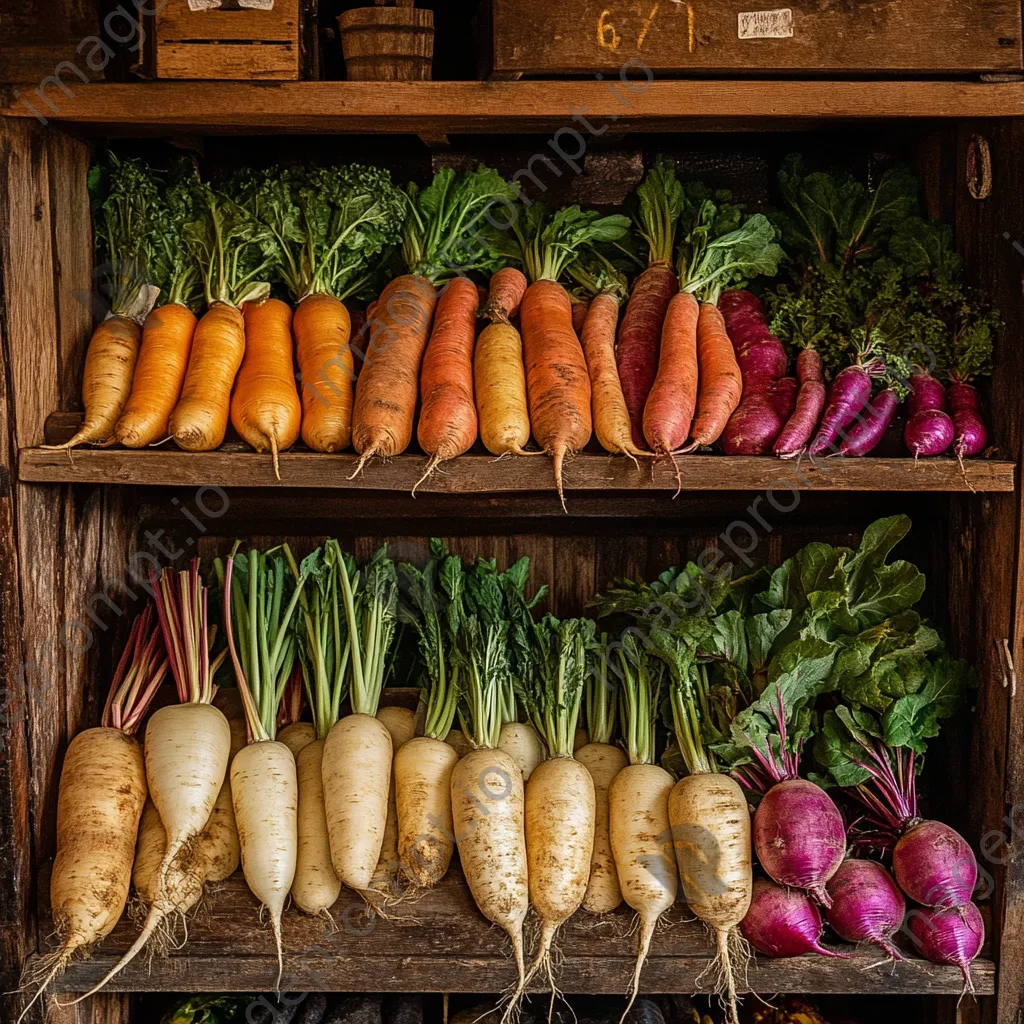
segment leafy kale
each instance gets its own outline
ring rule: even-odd
[[[488,276],[505,264],[514,248],[509,225],[518,210],[513,204],[518,194],[517,187],[505,181],[497,171],[482,165],[474,171],[459,176],[450,168],[445,168],[435,174],[431,184],[422,189],[411,182],[407,187],[407,214],[403,232],[402,255],[410,272],[424,275],[436,283],[460,274],[476,272]]]

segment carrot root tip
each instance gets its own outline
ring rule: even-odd
[[[417,488],[429,478],[440,463],[444,461],[443,456],[439,453],[435,453],[430,458],[422,475],[413,486],[411,492],[412,497],[415,497]]]

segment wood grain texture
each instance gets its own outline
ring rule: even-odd
[[[537,75],[589,73],[620,69],[631,60],[657,74],[719,71],[908,72],[961,72],[1021,69],[1021,8],[1014,2],[958,2],[954,0],[871,0],[854,4],[838,4],[825,0],[806,0],[778,5],[752,4],[747,0],[724,0],[715,4],[651,3],[634,4],[619,0],[569,0],[554,5],[542,0],[492,0],[494,70]],[[767,9],[790,11],[789,38],[740,38],[739,19],[743,13]]]
[[[454,867],[439,885],[387,921],[366,918],[362,903],[350,891],[343,891],[332,912],[340,927],[332,936],[321,922],[289,909],[282,922],[285,963],[284,990],[473,992],[502,990],[513,978],[514,969],[505,954],[502,936],[477,912],[458,867]],[[116,991],[258,991],[272,988],[276,969],[272,937],[258,923],[258,904],[238,873],[207,899],[207,918],[190,925],[187,952],[132,965],[111,984]],[[893,967],[861,953],[845,961],[812,956],[789,960],[759,959],[748,975],[749,988],[764,992],[894,992],[959,993],[963,982],[957,970],[914,959]],[[631,973],[633,956],[632,913],[623,909],[597,919],[580,911],[563,926],[559,942],[565,964],[556,981],[565,992],[623,993]],[[667,915],[666,927],[657,934],[644,975],[644,992],[713,992],[714,976],[699,977],[711,952],[703,927],[680,905]],[[74,991],[99,978],[134,938],[135,927],[123,920],[89,960],[71,967],[56,986],[61,991]],[[974,972],[979,993],[993,990],[993,965],[979,960]],[[40,887],[42,899],[49,880],[45,872]]]
[[[19,480],[37,482],[113,483],[140,486],[174,486],[215,482],[223,486],[307,487],[321,489],[411,491],[427,461],[425,456],[405,455],[370,465],[352,480],[357,456],[291,451],[280,454],[280,481],[275,478],[269,456],[256,454],[231,441],[216,452],[190,453],[167,449],[128,451],[111,449],[77,450],[71,459],[66,452],[31,449],[21,451],[18,464]],[[955,459],[831,459],[815,467],[806,462],[800,467],[767,457],[688,456],[677,458],[684,491],[763,491],[772,486],[775,501],[785,506],[792,502],[791,486],[799,490],[928,492],[1013,491],[1015,465],[1006,461],[971,460],[962,474]],[[417,494],[505,493],[553,490],[550,462],[546,459],[526,458],[497,461],[490,456],[467,454],[453,461],[419,487]],[[569,494],[585,491],[655,491],[673,494],[678,484],[671,465],[637,468],[628,459],[584,453],[566,463],[565,488]]]
[[[210,90],[176,82],[76,85],[73,97],[60,96],[54,120],[76,124],[101,135],[110,130],[130,130],[132,134],[178,134],[186,127],[209,133],[243,131],[251,132],[470,133],[553,131],[570,125],[573,110],[586,116],[597,131],[677,131],[683,128],[750,127],[761,131],[787,125],[808,125],[821,118],[833,120],[984,117],[1003,118],[1024,116],[1024,84],[945,81],[818,81],[713,80],[699,83],[662,80],[622,98],[596,81],[442,82],[389,83],[387,90],[372,82],[225,82]],[[31,86],[0,87],[0,117],[33,118],[37,115],[14,94]]]

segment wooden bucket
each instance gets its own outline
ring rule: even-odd
[[[433,11],[416,8],[407,3],[399,6],[381,6],[352,9],[338,16],[348,80],[370,81],[430,80],[433,50]]]

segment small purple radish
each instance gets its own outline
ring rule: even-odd
[[[945,410],[945,391],[940,381],[926,373],[911,374],[910,382],[911,390],[908,400],[908,406],[910,415],[932,409]]]
[[[961,458],[973,457],[983,451],[987,443],[987,430],[980,412],[978,395],[975,389],[970,385],[954,381],[949,386],[946,392],[946,396],[955,434],[953,447],[955,454]]]
[[[808,449],[810,455],[821,454],[834,447],[839,431],[847,428],[871,397],[872,378],[864,368],[855,365],[846,367],[835,377],[829,390],[828,401],[821,423]]]
[[[927,409],[911,416],[907,421],[904,431],[904,441],[909,451],[916,457],[940,455],[948,449],[954,440],[955,429],[953,422],[947,413],[939,409]]]
[[[846,850],[846,836],[842,815],[828,794],[820,787],[805,779],[791,778],[776,784],[769,789],[758,805],[753,821],[753,839],[758,858],[766,873],[779,884],[805,890],[825,908],[832,905],[825,885],[842,863]]]
[[[844,436],[838,453],[843,456],[862,457],[878,445],[886,431],[900,402],[899,396],[890,389],[885,389],[864,407],[863,413]]]
[[[781,457],[791,457],[802,453],[816,428],[825,404],[826,390],[823,382],[821,357],[815,349],[804,349],[797,359],[797,372],[801,383],[794,411],[785,424],[773,447],[774,453]]]
[[[920,820],[908,826],[893,850],[893,872],[903,892],[914,901],[924,906],[949,909],[963,907],[970,903],[977,880],[977,861],[969,845],[960,834],[946,824],[931,820]]]
[[[833,904],[826,912],[828,923],[840,938],[854,943],[869,942],[878,946],[890,957],[897,960],[904,959],[891,940],[892,936],[902,925],[906,907],[904,898],[890,872],[880,864],[874,861],[850,857],[844,860],[837,871],[826,884]]]
[[[797,890],[785,888],[765,879],[756,879],[753,884],[750,906],[740,926],[742,934],[758,952],[773,957],[793,957],[813,952],[832,957],[844,957],[850,955],[827,949],[820,942],[823,927],[820,911],[805,894]]]
[[[963,973],[965,983],[964,992],[974,992],[970,964],[979,954],[983,945],[985,935],[984,922],[978,909],[972,902],[956,909],[913,908],[908,916],[909,930],[919,953],[931,962],[958,966]]]

